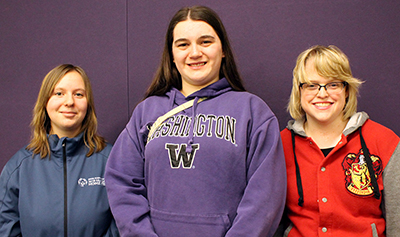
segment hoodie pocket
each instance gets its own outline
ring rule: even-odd
[[[227,214],[187,214],[167,212],[154,209],[151,209],[151,220],[157,234],[161,237],[184,237],[211,236],[224,236],[227,231],[230,227],[231,223]]]

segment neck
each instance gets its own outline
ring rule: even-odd
[[[182,80],[182,89],[179,91],[186,97],[194,93],[195,92],[200,90],[218,81],[220,79],[218,78],[215,79],[204,84],[197,84],[199,85],[189,83],[184,80]]]
[[[339,119],[330,123],[322,123],[316,122],[312,120],[307,120],[304,124],[304,129],[307,135],[307,136],[311,137],[320,149],[335,147],[341,139],[342,133],[347,124],[346,120]]]
[[[195,92],[201,89],[202,89],[202,87],[198,87],[200,88],[191,86],[190,87],[184,86],[186,87],[181,87],[183,88],[179,91],[186,97]]]
[[[51,134],[53,134],[57,135],[60,139],[64,137],[71,138],[73,138],[79,135],[80,131],[70,132],[66,131],[62,132],[57,132],[57,133],[52,131],[51,130],[49,134],[53,135]]]

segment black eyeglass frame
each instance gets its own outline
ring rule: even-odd
[[[328,85],[332,83],[342,83],[343,85],[343,90],[348,84],[348,82],[344,81],[340,81],[342,82],[331,82],[324,85],[313,83],[313,85],[318,85],[318,90],[319,92],[322,87],[325,88],[326,92],[327,91],[329,90],[325,87]],[[303,86],[303,85],[308,84],[310,83],[300,83],[299,86],[299,88],[304,89]]]

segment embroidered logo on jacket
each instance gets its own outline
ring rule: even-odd
[[[347,189],[350,193],[355,194],[359,196],[369,196],[373,194],[372,186],[371,181],[371,177],[365,160],[366,158],[363,153],[361,148],[358,154],[350,153],[343,159],[342,166],[345,172],[345,184]],[[381,159],[377,156],[371,154],[372,166],[374,170],[376,179],[382,174],[382,164]]]
[[[105,183],[104,178],[100,177],[94,177],[86,179],[84,178],[80,178],[78,181],[78,185],[82,187],[89,186],[105,186]]]

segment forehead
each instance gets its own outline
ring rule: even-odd
[[[71,89],[69,88],[78,89],[85,89],[85,85],[84,81],[82,77],[78,72],[74,71],[70,71],[61,78],[55,86],[55,88],[60,88]]]
[[[175,26],[173,34],[174,40],[182,38],[185,39],[193,38],[197,38],[205,35],[209,35],[218,38],[218,37],[214,29],[207,23],[203,21],[194,21],[190,19],[180,22]]]
[[[333,80],[334,79],[324,74],[323,71],[321,71],[317,67],[321,65],[316,65],[315,57],[311,57],[306,60],[304,70],[304,77],[302,81],[303,82],[308,82],[306,83],[313,82],[322,82],[327,83]]]
[[[306,73],[316,71],[315,62],[315,58],[313,57],[309,57],[311,58],[307,58],[305,61],[305,66],[304,64],[305,71]]]

